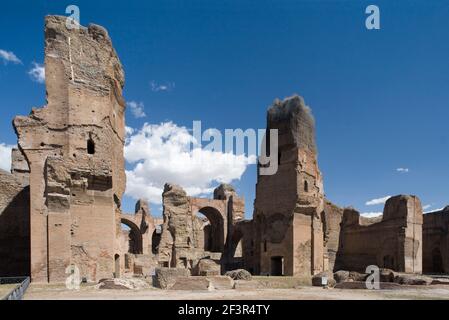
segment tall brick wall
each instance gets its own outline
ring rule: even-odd
[[[423,272],[428,273],[449,273],[449,205],[442,210],[430,213],[424,214],[423,219]]]
[[[367,265],[375,265],[401,272],[422,273],[422,250],[423,246],[422,229],[423,217],[421,203],[416,196],[398,195],[387,200],[382,217],[374,218],[363,218],[355,209],[345,209],[341,226],[339,247],[335,263],[341,269],[365,272]]]
[[[125,188],[125,178],[123,149],[125,133],[124,119],[125,103],[122,97],[122,88],[124,84],[124,76],[122,68],[106,30],[99,26],[91,25],[87,28],[67,29],[65,17],[47,16],[45,22],[45,68],[48,105],[43,108],[33,110],[29,116],[20,116],[13,119],[18,138],[18,143],[28,162],[30,171],[31,276],[33,281],[48,282],[64,281],[67,277],[66,268],[75,264],[80,270],[81,276],[93,281],[112,276],[115,272],[114,255],[119,251],[120,201]]]
[[[293,96],[282,101],[276,100],[267,113],[267,129],[277,129],[279,146],[278,151],[278,157],[279,163],[277,172],[273,175],[261,175],[259,170],[256,192],[254,218],[256,237],[256,245],[255,252],[258,263],[254,272],[264,274],[309,275],[322,271],[324,267],[324,260],[323,233],[321,215],[323,208],[324,194],[321,174],[318,168],[315,139],[315,123],[310,109],[299,96]]]

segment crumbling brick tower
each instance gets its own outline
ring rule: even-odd
[[[300,96],[293,96],[282,101],[276,100],[267,112],[267,129],[278,129],[278,154],[279,164],[278,171],[273,175],[261,175],[259,170],[256,191],[255,210],[254,214],[256,233],[255,251],[256,265],[255,273],[276,275],[309,276],[323,270],[323,239],[322,222],[320,217],[323,210],[324,201],[322,177],[317,164],[317,153],[315,141],[315,127],[313,117],[309,108]]]
[[[113,276],[116,266],[119,227],[120,221],[119,210],[121,198],[125,188],[125,179],[123,149],[125,132],[124,119],[125,104],[121,94],[124,83],[124,74],[119,60],[106,30],[99,26],[91,25],[87,28],[67,29],[65,17],[47,16],[45,22],[45,67],[47,98],[47,105],[40,109],[33,109],[30,115],[15,117],[14,124],[18,137],[18,145],[28,162],[30,170],[31,277],[33,281],[44,282],[65,281],[67,267],[74,264],[79,268],[81,277],[91,281]]]

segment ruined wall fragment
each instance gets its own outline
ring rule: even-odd
[[[45,20],[45,66],[47,99],[48,103],[44,108],[32,110],[29,116],[16,117],[14,121],[19,146],[28,162],[30,171],[31,273],[33,281],[60,281],[66,278],[65,269],[73,263],[81,269],[81,276],[93,281],[114,275],[114,255],[118,246],[117,229],[119,225],[120,201],[125,188],[125,179],[123,149],[125,132],[124,123],[125,104],[122,95],[124,73],[107,31],[98,25],[67,30],[65,17],[47,16]]]
[[[226,248],[227,258],[224,262],[224,270],[229,271],[239,269],[244,269],[254,275],[257,262],[255,258],[256,236],[253,220],[238,220],[233,226],[233,231],[228,235],[229,246]]]
[[[277,173],[273,175],[258,175],[254,216],[256,232],[256,254],[259,261],[256,272],[263,274],[309,275],[322,271],[324,267],[323,234],[321,216],[324,201],[322,177],[318,167],[315,139],[315,123],[310,109],[299,96],[294,96],[281,101],[277,99],[267,112],[267,129],[278,129],[279,150],[278,154],[279,164]]]
[[[234,188],[229,185],[221,185],[215,189],[213,199],[205,198],[188,197],[186,193],[181,187],[174,184],[166,184],[163,193],[163,214],[164,218],[157,256],[160,266],[165,267],[187,268],[194,274],[198,273],[198,263],[203,259],[208,259],[223,267],[229,262],[230,239],[233,233],[233,226],[237,221],[241,221],[244,214],[244,200],[237,195]],[[198,216],[200,212],[203,216]]]
[[[172,184],[167,184],[164,186],[163,199],[163,208],[164,222],[162,230],[161,240],[159,246],[159,260],[164,267],[181,267],[181,261],[186,264],[188,263],[187,258],[189,258],[182,255],[190,246],[193,238],[192,221],[188,198],[184,190],[179,186]]]
[[[324,206],[324,210],[322,213],[324,244],[324,270],[335,271],[339,271],[339,266],[335,264],[339,248],[340,234],[341,229],[340,226],[343,216],[343,209],[339,207],[327,200],[325,200]]]
[[[438,211],[427,213],[423,215],[423,272],[435,274],[442,273],[449,273],[449,206],[447,206],[443,209]]]
[[[382,217],[370,218],[363,218],[355,209],[345,209],[341,226],[340,245],[336,263],[341,269],[364,272],[369,265],[375,265],[401,272],[416,273],[422,273],[422,250],[423,246],[422,235],[423,214],[420,201],[416,196],[398,195],[387,200]]]

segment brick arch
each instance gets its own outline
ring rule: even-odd
[[[141,244],[141,249],[138,253],[147,254],[151,253],[151,247],[152,245],[151,240],[152,234],[154,230],[154,221],[150,214],[141,209],[139,210],[136,209],[137,212],[133,214],[126,213],[122,213],[120,216],[121,222],[128,226],[133,230],[139,231],[142,245]],[[125,222],[122,222],[124,218]],[[128,224],[128,223],[132,225],[130,226]]]
[[[224,254],[226,258],[224,262],[224,268],[226,271],[238,269],[245,269],[253,273],[254,271],[254,266],[251,258],[254,253],[254,244],[252,243],[254,239],[253,225],[252,220],[242,220],[232,225],[228,233],[228,237]],[[236,251],[239,245],[241,243],[242,256],[236,256]]]
[[[209,251],[216,252],[223,252],[225,244],[227,233],[227,200],[208,199],[200,198],[189,198],[192,215],[200,213],[207,217],[211,225],[213,236],[214,234],[213,241],[210,246]]]
[[[239,227],[239,225],[236,225],[233,231],[231,236],[230,234],[230,240],[229,245],[230,243],[229,250],[229,254],[228,252],[229,258],[233,259],[235,255],[238,245],[243,239],[244,232],[243,232],[242,228]]]
[[[130,246],[130,253],[137,254],[142,254],[143,252],[143,240],[142,233],[140,229],[137,224],[133,221],[135,219],[130,219],[122,216],[121,219],[121,223],[124,224],[130,228],[130,238],[134,240],[134,244],[132,248]]]

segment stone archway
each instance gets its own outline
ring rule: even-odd
[[[208,219],[210,224],[204,227],[204,250],[212,252],[223,252],[224,248],[225,238],[225,226],[223,217],[217,209],[212,207],[205,207],[200,209],[196,212],[202,214]]]
[[[161,226],[157,226],[154,230],[152,234],[152,240],[151,242],[152,246],[151,250],[153,254],[157,254],[159,250],[159,245],[161,241]]]
[[[120,261],[120,256],[119,254],[115,254],[114,257],[114,278],[120,278],[121,274]]]
[[[125,218],[121,218],[121,223],[122,223],[130,228],[129,235],[129,253],[138,254],[142,254],[143,252],[143,239],[142,234],[139,227],[133,222],[130,220]]]
[[[200,198],[189,198],[192,215],[202,214],[209,220],[210,226],[206,228],[205,237],[205,251],[216,252],[223,252],[224,250],[227,233],[227,211],[228,209],[227,200],[210,199]]]
[[[235,229],[230,238],[229,257],[230,258],[232,259],[236,257],[236,252],[239,245],[240,244],[242,244],[243,237],[243,233],[241,230],[237,229],[236,231]]]

